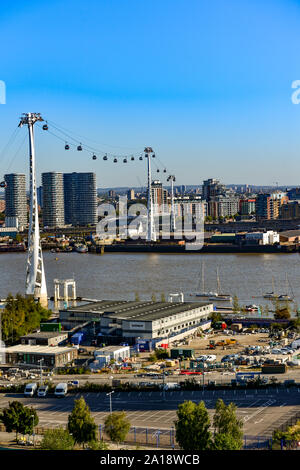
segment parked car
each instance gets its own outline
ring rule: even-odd
[[[37,392],[37,396],[40,397],[46,397],[48,393],[48,386],[46,385],[41,385],[38,390]]]
[[[67,388],[67,383],[60,383],[56,386],[54,394],[57,397],[65,397],[67,394],[68,386]]]
[[[37,389],[37,384],[35,383],[30,383],[26,385],[24,391],[24,396],[27,397],[33,397]]]

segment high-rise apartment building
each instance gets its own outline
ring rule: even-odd
[[[67,173],[63,175],[64,185],[64,196],[65,218],[65,223],[69,224],[82,226],[92,224],[93,225],[97,224],[97,202],[96,179],[96,174],[87,172],[88,173]]]
[[[203,191],[202,195],[204,200],[209,201],[217,196],[218,196],[225,193],[226,191],[226,186],[221,184],[220,184],[219,180],[210,178],[211,179],[205,180],[203,182],[203,187],[202,191]]]
[[[167,200],[168,195],[168,191],[164,189],[162,184],[160,181],[156,180],[154,181],[153,181],[151,186],[152,192],[152,201],[154,209],[154,214],[159,214],[168,213]]]
[[[6,184],[5,193],[5,201],[6,205],[5,212],[6,217],[10,217],[17,218],[18,222],[18,228],[20,229],[27,225],[27,207],[26,184],[25,175],[23,174],[13,173],[4,175],[4,179]]]
[[[274,193],[259,194],[256,199],[256,215],[258,219],[277,219],[280,214],[280,210],[282,205],[288,202],[288,198],[285,193],[281,192],[276,192]]]
[[[43,204],[42,202],[43,212],[43,225],[51,227],[59,227],[64,226],[65,222],[64,211],[64,195],[63,178],[63,174],[58,172],[48,172],[42,174],[42,196]]]

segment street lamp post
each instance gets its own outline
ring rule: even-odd
[[[39,360],[38,361],[40,364],[40,385],[44,384],[43,383],[42,374],[42,362],[44,362],[44,358],[42,358]]]
[[[32,427],[33,425],[32,430],[32,434],[33,444],[34,446],[34,420],[35,416],[33,415],[31,415],[32,419]]]
[[[112,394],[115,392],[113,391],[109,392],[105,395],[109,396],[110,400],[110,414],[112,414]]]

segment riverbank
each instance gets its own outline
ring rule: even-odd
[[[200,249],[193,249],[190,244],[188,250],[185,245],[157,243],[139,243],[135,244],[129,243],[115,243],[117,244],[105,245],[104,247],[99,245],[89,247],[89,251],[101,254],[110,253],[180,253],[187,254],[204,253],[202,254],[211,253],[224,253],[235,254],[244,253],[249,254],[253,253],[257,254],[262,253],[274,253],[278,254],[287,253],[299,253],[299,248],[295,245],[290,246],[270,245],[256,245],[242,246],[230,244],[206,244]]]

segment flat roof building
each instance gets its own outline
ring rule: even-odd
[[[60,311],[60,322],[66,323],[70,326],[88,321],[96,321],[98,322],[101,335],[106,337],[131,338],[157,339],[180,334],[190,329],[195,328],[206,322],[213,310],[213,304],[205,302],[164,302],[142,301],[138,302],[134,301],[112,301],[105,300]]]
[[[5,349],[5,361],[7,364],[30,365],[40,365],[40,360],[44,358],[43,367],[57,367],[62,366],[75,360],[78,356],[77,348],[71,347],[49,346],[18,344],[19,345],[12,346]]]
[[[40,332],[32,333],[25,335],[20,338],[21,344],[36,345],[57,346],[62,344],[66,342],[68,338],[68,333],[60,332],[52,332],[42,331]]]

